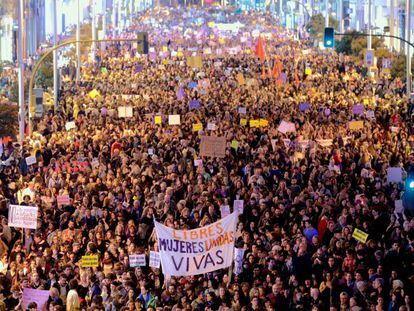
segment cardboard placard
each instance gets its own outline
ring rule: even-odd
[[[180,115],[169,115],[168,119],[169,125],[180,125]]]
[[[368,234],[359,229],[355,228],[353,233],[352,236],[354,238],[358,241],[364,243],[366,243],[368,236]]]
[[[99,265],[98,255],[89,255],[85,256],[82,256],[81,261],[81,266],[84,267],[98,267]]]
[[[134,255],[129,255],[129,261],[130,267],[137,267],[146,266],[146,258],[145,254],[132,254]]]
[[[363,129],[364,125],[364,121],[350,121],[349,124],[349,129],[352,130],[358,130]]]
[[[225,156],[226,145],[226,141],[225,137],[209,136],[203,136],[201,137],[200,148],[200,155],[203,156],[215,157],[224,158]]]

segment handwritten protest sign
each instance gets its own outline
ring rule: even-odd
[[[352,130],[356,130],[363,129],[364,125],[364,121],[350,121],[349,124],[349,129]]]
[[[234,270],[233,270],[236,275],[238,275],[242,272],[243,256],[244,258],[245,249],[241,248],[234,248]]]
[[[35,302],[37,306],[37,310],[39,311],[43,311],[47,310],[47,302],[49,298],[50,293],[49,290],[42,290],[30,288],[25,288],[23,289],[22,300],[22,304],[23,310],[27,310],[28,306],[31,302]]]
[[[232,140],[231,144],[231,148],[235,149],[236,150],[237,150],[239,146],[239,142],[236,140]]]
[[[76,125],[74,121],[69,121],[71,122],[66,122],[65,127],[66,131],[70,131],[72,129],[76,129]]]
[[[84,267],[98,267],[99,263],[98,259],[98,255],[85,255],[87,256],[82,256],[81,261],[81,266]]]
[[[207,126],[207,130],[209,130],[213,131],[217,129],[217,127],[215,123],[208,123]]]
[[[353,106],[352,110],[353,114],[360,115],[362,115],[364,112],[364,106],[361,104],[357,104]]]
[[[220,207],[221,217],[222,218],[224,218],[228,216],[229,214],[230,216],[230,206],[228,205],[223,205]]]
[[[150,267],[155,268],[160,268],[161,261],[160,254],[159,252],[151,251],[150,250],[149,265]]]
[[[210,225],[192,230],[177,230],[163,225],[154,220],[156,232],[158,240],[162,269],[164,274],[174,276],[186,276],[202,274],[229,267],[232,263],[234,256],[234,233],[236,228],[237,218],[237,213],[232,213],[226,217]]]
[[[366,243],[368,236],[368,234],[359,229],[355,228],[353,233],[352,236],[354,238],[358,241],[363,242],[361,243]]]
[[[265,119],[259,119],[259,127],[267,127],[269,125],[269,121]]]
[[[249,124],[251,128],[255,128],[260,126],[260,120],[251,120],[250,119]]]
[[[317,139],[316,141],[320,146],[324,147],[328,147],[332,145],[333,144],[333,140],[331,139]]]
[[[217,157],[221,158],[225,157],[226,141],[225,137],[209,136],[203,136],[201,137],[200,148],[200,155],[202,156]]]
[[[134,255],[129,255],[129,261],[130,267],[137,267],[146,266],[146,258],[145,254],[132,254]]]
[[[240,87],[241,86],[246,84],[246,82],[244,76],[242,73],[238,73],[236,76],[236,79]]]
[[[404,208],[402,200],[397,200],[394,202],[395,206],[394,212],[397,213],[402,213],[404,212]]]
[[[26,157],[25,161],[26,161],[27,166],[30,166],[37,163],[36,157],[34,156],[28,156],[30,157]]]
[[[8,226],[12,227],[32,229],[37,229],[37,221],[38,207],[34,206],[12,205],[10,205],[8,215]]]
[[[154,121],[155,124],[162,124],[162,117],[160,116],[155,116]]]
[[[198,55],[194,56],[187,57],[187,64],[189,67],[196,68],[201,68],[203,64],[202,61],[202,56]]]
[[[200,101],[198,100],[190,100],[189,104],[189,108],[192,109],[199,109],[200,107]]]
[[[192,127],[193,132],[195,132],[202,131],[203,129],[203,124],[201,123],[194,123]]]
[[[289,132],[294,132],[296,131],[295,124],[293,123],[282,120],[278,128],[278,131],[285,134]]]
[[[195,159],[194,162],[194,166],[196,167],[203,166],[203,162],[202,159]]]
[[[310,110],[310,104],[306,102],[307,103],[300,103],[299,106],[299,111],[304,112],[308,110],[309,108]]]
[[[126,118],[133,117],[133,108],[130,106],[122,106],[118,107],[118,117],[121,118]]]
[[[69,195],[58,195],[57,198],[57,205],[59,206],[66,205],[70,205],[71,202],[70,199]]]
[[[180,115],[169,115],[168,119],[169,125],[180,125]]]
[[[238,214],[243,214],[244,206],[244,200],[234,200],[233,203],[233,211],[237,213]]]
[[[387,182],[390,183],[398,183],[402,182],[402,169],[399,167],[389,167],[387,170]]]
[[[246,114],[246,108],[244,107],[239,107],[238,109],[238,113],[242,114]]]
[[[95,99],[96,97],[100,96],[100,93],[95,89],[94,89],[88,93],[88,95],[91,99]]]

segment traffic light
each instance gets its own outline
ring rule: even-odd
[[[145,32],[140,32],[138,33],[137,34],[137,52],[140,54],[148,54],[149,47],[148,42],[148,34]]]
[[[329,48],[333,48],[334,46],[335,41],[334,40],[334,28],[330,27],[326,27],[324,31],[324,47]]]

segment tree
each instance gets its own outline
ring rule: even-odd
[[[354,37],[350,35],[344,35],[346,36],[342,36],[341,40],[336,41],[335,46],[337,53],[342,53],[347,55],[351,55],[352,54],[352,50],[351,45]],[[358,33],[355,31],[351,31],[353,32],[346,32],[352,34]]]
[[[18,109],[17,105],[13,104],[1,104],[0,107],[0,137],[10,136],[14,138],[17,134],[18,122]]]
[[[46,57],[46,58],[41,65],[36,75],[36,80],[35,80],[37,85],[45,89],[53,86],[53,58],[52,54],[51,54]]]
[[[315,39],[321,39],[323,36],[324,31],[325,27],[325,19],[323,15],[319,13],[319,14],[314,15],[310,18],[307,29],[310,35]],[[329,22],[330,26],[336,29],[337,29],[339,24],[337,20],[331,16],[330,15]]]
[[[358,56],[361,58],[359,59],[364,59],[366,48],[367,50],[367,37],[363,36],[355,36],[351,44],[352,53],[354,56]],[[383,42],[384,43],[382,38],[376,36],[372,36],[372,49],[376,50],[384,46]]]

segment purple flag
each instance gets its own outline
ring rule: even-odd
[[[299,110],[302,112],[304,112],[310,108],[310,104],[307,102],[305,103],[301,103],[299,106]]]
[[[191,81],[188,86],[190,88],[196,88],[197,87],[197,83],[193,81]]]
[[[285,84],[287,79],[286,77],[286,73],[285,72],[281,72],[279,78],[281,80],[282,84]]]
[[[190,100],[189,104],[189,108],[192,109],[192,108],[197,109],[201,108],[200,107],[200,102],[197,100]]]
[[[138,73],[142,71],[142,65],[141,64],[137,64],[135,67],[135,73]]]
[[[356,104],[358,105],[354,105],[352,109],[353,114],[360,115],[364,113],[364,106],[361,104]]]
[[[184,90],[180,87],[177,93],[177,100],[181,101],[185,96]]]

